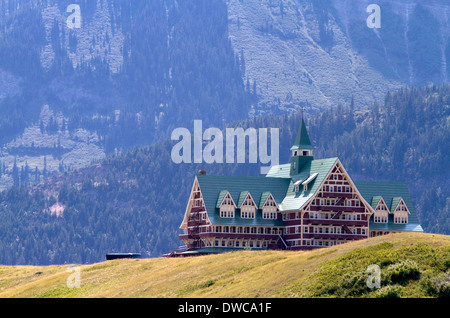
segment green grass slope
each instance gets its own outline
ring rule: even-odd
[[[41,267],[24,266],[8,267],[0,267],[0,297],[52,298],[59,297],[200,297],[218,297],[222,298],[243,297],[433,297],[450,297],[450,236],[430,234],[401,233],[359,241],[313,251],[245,251],[190,258],[166,258],[119,260],[90,265],[81,265],[80,270],[80,288],[67,288],[67,281],[73,273],[68,271],[69,265]],[[366,282],[370,274],[365,271],[370,264],[377,264],[381,270],[381,288],[368,288]]]

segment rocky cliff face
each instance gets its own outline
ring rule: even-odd
[[[366,106],[381,98],[386,92],[404,85],[420,85],[447,82],[450,72],[447,61],[450,57],[450,5],[444,0],[421,2],[409,0],[375,2],[380,6],[381,28],[368,28],[366,21],[372,12],[367,13],[367,7],[375,1],[330,0],[326,1],[236,0],[227,0],[231,39],[236,52],[245,58],[244,80],[249,80],[251,87],[254,81],[261,99],[257,109],[264,112],[276,109],[295,108],[302,104],[316,108],[335,106],[339,103],[348,104],[352,94],[359,105]]]

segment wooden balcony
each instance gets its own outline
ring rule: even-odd
[[[339,205],[341,206],[333,205],[311,205],[310,208],[311,211],[326,211],[331,212],[329,211],[340,212],[346,212],[353,213],[355,212],[364,213],[366,208],[362,207],[349,206],[345,206]]]
[[[238,239],[265,239],[270,240],[279,238],[279,234],[269,234],[247,233],[233,233],[213,232],[206,232],[202,233],[198,233],[201,238],[212,238],[210,237],[217,238]]]
[[[368,221],[366,220],[351,220],[331,219],[306,219],[303,221],[303,225],[324,225],[343,226],[345,225],[350,226],[368,226]]]
[[[334,239],[353,240],[365,239],[369,237],[367,235],[357,234],[337,233],[304,233],[303,235],[303,239],[312,239],[310,238],[319,239]],[[291,239],[291,238],[286,235],[287,239]]]
[[[193,206],[191,209],[191,213],[205,212],[206,210],[205,211],[205,207],[202,206],[200,207]]]
[[[354,193],[348,192],[322,192],[322,195],[318,198],[352,198],[353,194]]]

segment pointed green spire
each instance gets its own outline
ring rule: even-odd
[[[304,149],[314,149],[311,144],[308,133],[307,132],[305,123],[303,117],[302,118],[301,125],[297,134],[294,145],[291,148],[291,150]]]

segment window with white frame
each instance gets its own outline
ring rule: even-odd
[[[406,205],[403,200],[404,199],[401,199],[394,212],[394,223],[399,224],[406,224],[408,223],[408,219],[409,211]]]
[[[383,199],[381,198],[376,207],[374,215],[374,222],[377,223],[388,223],[388,213],[389,213],[386,205]]]
[[[228,193],[223,200],[220,206],[220,217],[225,218],[234,218],[235,216],[235,206],[233,202],[229,193]]]
[[[250,195],[247,195],[247,196],[243,202],[240,209],[241,209],[241,218],[250,219],[251,219],[255,218],[256,212],[256,208],[255,204],[252,199]]]

